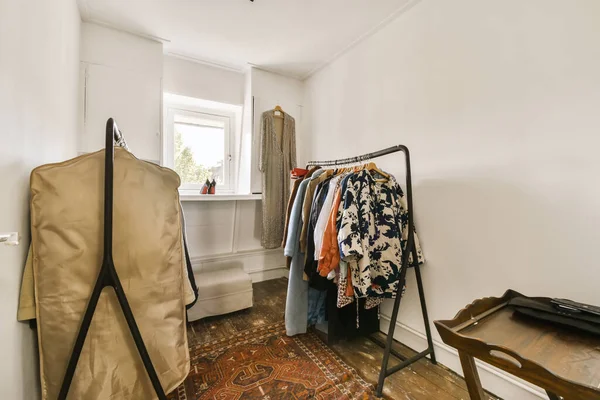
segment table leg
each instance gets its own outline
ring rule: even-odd
[[[547,394],[549,398],[549,400],[561,400],[561,397],[560,397],[553,393],[549,391],[546,391]]]
[[[468,390],[471,400],[484,400],[485,398],[484,392],[481,384],[475,361],[473,357],[459,350],[459,356]]]

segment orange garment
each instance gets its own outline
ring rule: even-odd
[[[332,208],[323,236],[322,246],[319,257],[317,270],[322,277],[326,277],[333,270],[338,267],[340,260],[339,246],[337,240],[337,219],[338,209],[341,202],[341,190],[338,188],[336,192]]]
[[[340,260],[340,256],[337,235],[337,216],[339,207],[341,203],[342,192],[340,188],[338,188],[334,200],[333,206],[324,233],[323,242],[319,258],[319,261],[317,269],[321,276],[326,277],[329,273],[331,271],[339,267]],[[354,292],[352,282],[352,273],[350,264],[349,262],[347,273],[347,285],[345,289],[345,295],[349,297],[354,297]]]

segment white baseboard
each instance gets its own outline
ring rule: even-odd
[[[547,399],[546,394],[540,389],[530,384],[492,366],[476,360],[482,384],[486,390],[506,400],[532,400]],[[416,351],[421,351],[427,349],[427,335],[397,321],[394,337],[398,341],[402,343]],[[434,347],[437,361],[463,377],[463,374],[457,350],[441,342],[434,340]],[[390,322],[390,316],[382,314],[380,322],[381,331],[387,334]]]
[[[225,267],[240,266],[251,276],[253,282],[259,282],[288,276],[288,270],[285,265],[285,260],[282,249],[267,250],[263,249],[253,250],[207,256],[205,257],[192,257],[192,266],[194,271],[208,271],[216,269],[221,269]]]

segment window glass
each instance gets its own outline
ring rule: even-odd
[[[181,179],[180,192],[185,195],[199,195],[202,186],[207,180],[216,182],[216,194],[233,194],[240,186],[237,173],[250,161],[249,153],[242,159],[242,153],[250,152],[250,148],[241,149],[241,128],[242,106],[228,104],[165,93],[164,97],[162,165],[177,172]]]
[[[219,186],[227,183],[224,167],[226,153],[225,126],[224,121],[201,117],[196,118],[183,115],[174,115],[174,168],[181,178],[183,184],[203,184],[207,179],[216,181]]]

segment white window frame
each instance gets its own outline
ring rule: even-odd
[[[233,170],[234,166],[233,159],[234,150],[233,145],[235,141],[233,136],[235,124],[235,113],[224,110],[218,110],[199,107],[188,105],[170,104],[166,104],[164,116],[164,130],[165,134],[163,148],[163,165],[174,170],[174,118],[176,114],[193,117],[200,117],[206,119],[210,119],[224,123],[224,131],[225,146],[224,163],[223,167],[226,184],[217,185],[216,190],[217,193],[228,194],[234,193],[235,184]],[[203,184],[191,184],[182,182],[180,188],[181,194],[198,194]]]

